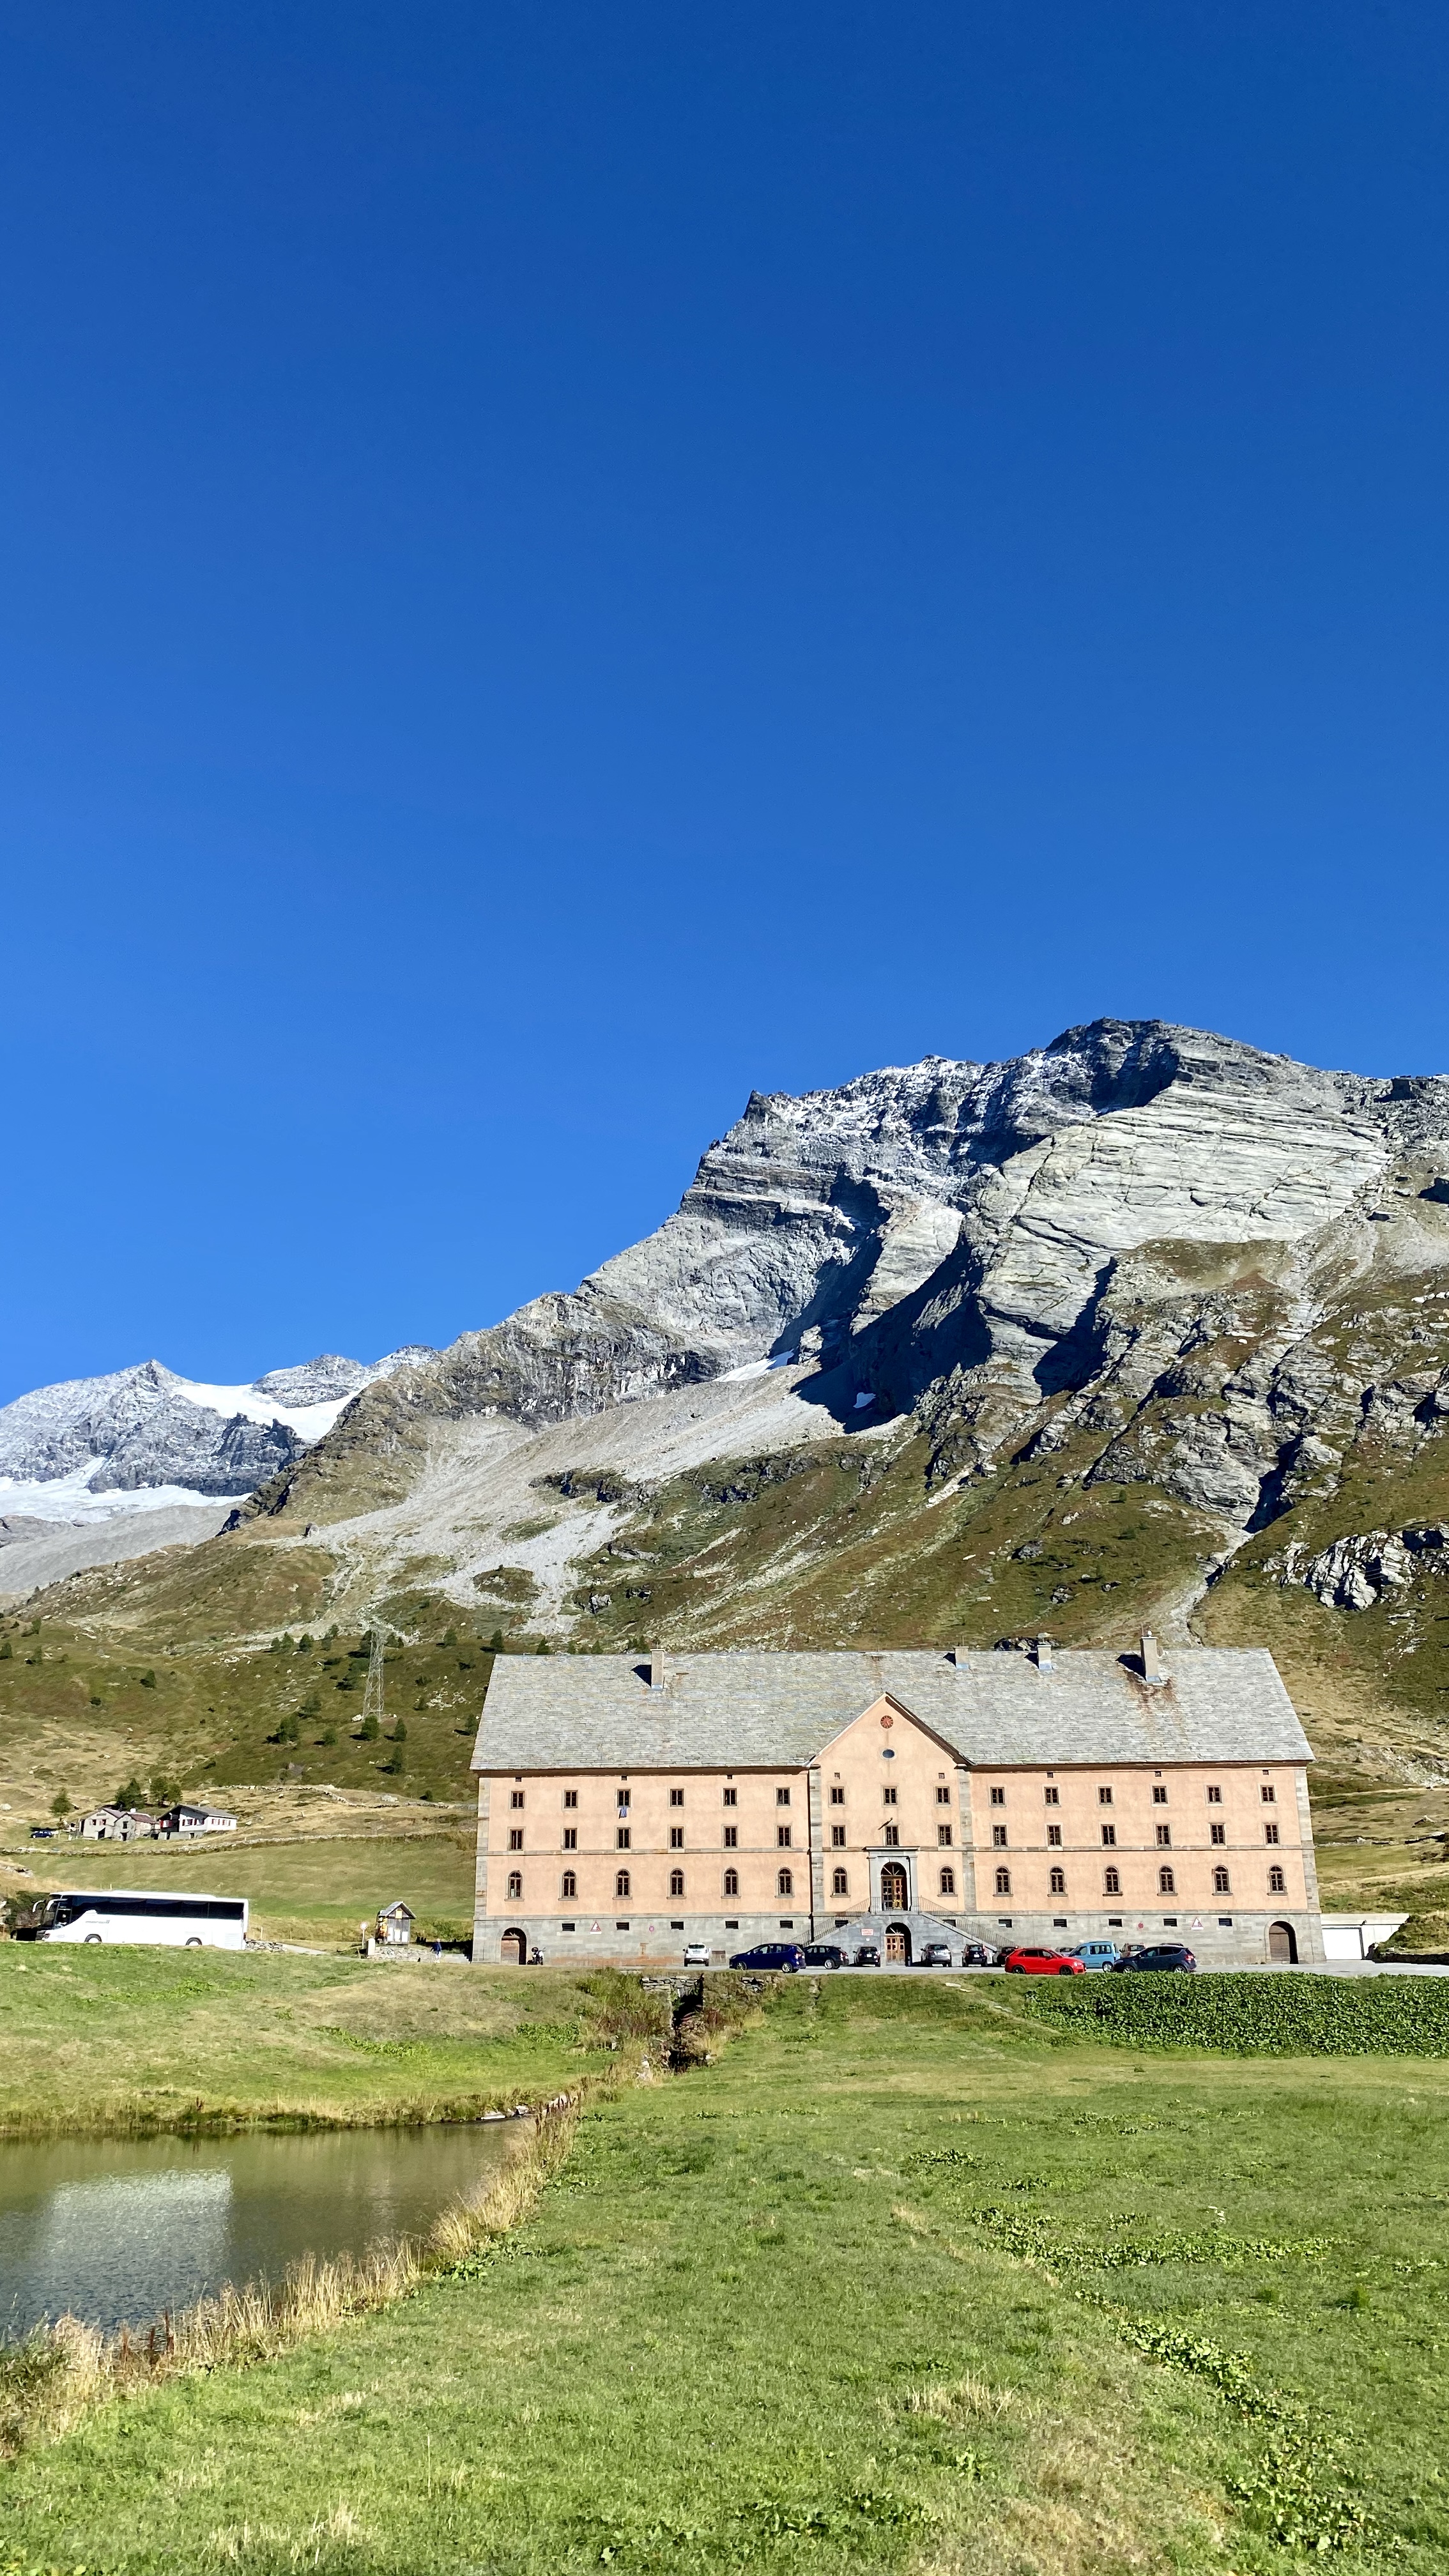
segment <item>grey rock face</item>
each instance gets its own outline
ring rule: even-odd
[[[1403,1589],[1411,1583],[1417,1564],[1435,1572],[1449,1572],[1449,1530],[1440,1525],[1425,1525],[1394,1532],[1379,1530],[1345,1536],[1311,1555],[1299,1544],[1292,1544],[1265,1563],[1282,1585],[1301,1584],[1327,1606],[1353,1610],[1372,1609],[1385,1593]]]
[[[1312,1340],[1315,1264],[1372,1264],[1412,1217],[1432,1258],[1449,1256],[1435,1192],[1449,1159],[1449,1082],[1440,1076],[1378,1081],[1311,1068],[1225,1039],[1164,1024],[1100,1021],[1001,1065],[933,1058],[802,1096],[753,1096],[738,1124],[707,1151],[676,1215],[567,1294],[550,1294],[359,1398],[319,1456],[418,1453],[426,1419],[496,1411],[540,1427],[798,1351],[842,1417],[866,1394],[941,1431],[940,1472],[988,1461],[1031,1426],[1044,1449],[1069,1436],[1075,1405],[1118,1439],[1109,1472],[1160,1478],[1179,1499],[1242,1530],[1262,1511],[1271,1485],[1319,1490],[1359,1414],[1362,1381],[1350,1391]],[[1230,1349],[1235,1290],[1193,1287],[1182,1263],[1222,1246],[1226,1274],[1251,1246],[1277,1309],[1252,1314],[1248,1354]],[[1449,1395],[1431,1378],[1382,1397],[1402,1436],[1419,1436]],[[1175,1422],[1143,1414],[1165,1392],[1184,1400]]]

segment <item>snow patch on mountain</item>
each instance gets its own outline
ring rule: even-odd
[[[108,1516],[244,1496],[324,1437],[359,1389],[429,1354],[410,1346],[369,1365],[330,1354],[240,1386],[187,1380],[153,1360],[128,1370],[41,1388],[0,1409],[0,1512],[85,1524]]]

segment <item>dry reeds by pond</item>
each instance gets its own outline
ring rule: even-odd
[[[416,2284],[480,2254],[521,2222],[570,2151],[579,2115],[578,2098],[563,2096],[543,2108],[504,2164],[476,2190],[447,2206],[422,2241],[403,2238],[372,2248],[362,2257],[304,2258],[273,2284],[225,2285],[218,2293],[137,2333],[125,2328],[114,2339],[72,2317],[38,2329],[0,2357],[0,2458],[65,2435],[96,2405],[167,2377],[271,2359],[296,2344],[396,2300]]]

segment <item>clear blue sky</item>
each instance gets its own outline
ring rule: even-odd
[[[1449,798],[1449,13],[1433,2],[829,0],[682,9],[676,0],[12,0],[0,23],[0,607],[6,1171],[0,1394],[156,1354],[186,1373],[232,1380],[313,1353],[448,1339],[583,1271],[660,1220],[751,1089],[814,1087],[927,1052],[999,1057],[1101,1013],[1177,1017],[1326,1063],[1384,1072],[1444,1068]]]

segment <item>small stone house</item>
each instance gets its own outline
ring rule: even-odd
[[[376,1920],[376,1940],[386,1946],[405,1946],[411,1943],[415,1918],[413,1912],[400,1900],[379,1911]]]
[[[114,1840],[123,1842],[156,1837],[158,1824],[156,1817],[142,1811],[122,1809],[112,1805],[104,1805],[87,1813],[72,1823],[70,1830],[83,1840]]]

